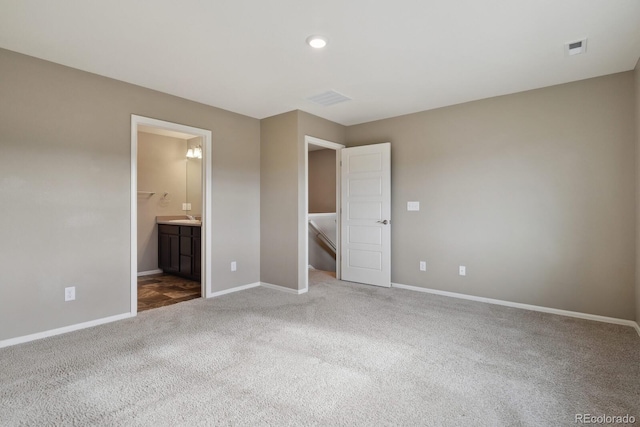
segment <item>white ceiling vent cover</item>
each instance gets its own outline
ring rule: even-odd
[[[587,44],[587,38],[571,42],[565,44],[565,53],[567,56],[571,56],[584,53],[586,52]]]
[[[332,90],[325,92],[308,98],[306,99],[312,102],[324,106],[330,106],[339,103],[352,100],[352,99],[346,96]]]

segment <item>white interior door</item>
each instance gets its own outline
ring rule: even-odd
[[[341,241],[342,247],[341,280],[357,282],[386,287],[391,287],[390,238],[391,233],[390,202],[391,197],[390,174],[390,143],[378,144],[342,149],[341,174]]]

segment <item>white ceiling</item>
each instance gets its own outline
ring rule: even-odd
[[[299,109],[347,125],[634,69],[640,53],[640,0],[627,0],[303,0],[192,0],[90,1],[0,0],[0,47],[259,118]],[[306,98],[332,89],[354,100],[327,107],[311,104]],[[588,36],[588,53],[571,57],[564,55],[564,44]],[[322,34],[329,39],[328,47],[318,52],[304,43],[310,34]]]

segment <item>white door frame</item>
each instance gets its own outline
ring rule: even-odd
[[[202,226],[202,259],[201,296],[208,298],[212,297],[211,285],[211,268],[212,238],[211,180],[212,174],[211,167],[212,131],[131,114],[131,246],[130,263],[131,269],[130,273],[131,287],[131,313],[134,317],[137,313],[137,197],[137,163],[138,141],[138,126],[142,125],[166,130],[175,131],[201,137],[203,141],[202,165],[202,195],[203,199]]]
[[[308,237],[309,231],[308,227],[309,215],[309,180],[308,167],[309,163],[308,148],[309,144],[325,147],[336,151],[336,211],[337,223],[336,230],[337,234],[336,245],[337,249],[336,254],[336,278],[340,280],[340,272],[341,266],[340,261],[341,257],[340,220],[341,192],[341,185],[340,150],[347,147],[344,145],[340,144],[306,135],[304,147],[305,153],[304,177],[305,175],[304,190],[304,200],[305,208],[303,241],[305,250],[304,265],[306,272],[304,276],[304,288],[300,290],[300,294],[308,291],[308,280],[309,276],[308,272],[309,258],[309,241]]]

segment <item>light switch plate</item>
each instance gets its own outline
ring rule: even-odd
[[[407,210],[410,211],[419,211],[420,209],[420,202],[418,201],[411,201],[407,202]]]
[[[182,203],[182,210],[185,211],[187,210],[187,203]]]

